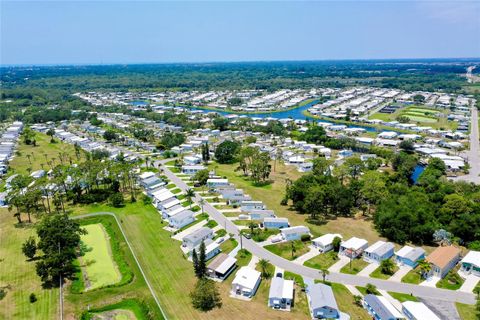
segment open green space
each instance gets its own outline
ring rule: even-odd
[[[353,274],[353,275],[357,274],[369,264],[369,263],[360,258],[359,259],[355,259],[351,260],[351,264],[350,261],[348,264],[341,268],[340,272],[343,273],[349,274]]]
[[[224,241],[220,246],[220,248],[222,252],[227,254],[232,251],[236,246],[237,248],[238,242],[233,238],[229,238],[229,239]]]
[[[100,224],[85,225],[84,228],[87,232],[87,234],[81,236],[82,242],[90,249],[81,257],[84,280],[86,283],[86,289],[90,290],[105,286],[114,284],[121,280],[121,276],[115,263],[111,255],[111,250],[107,235],[102,225]]]
[[[401,280],[401,282],[413,284],[418,284],[425,280],[422,276],[419,267],[409,271]]]
[[[327,269],[338,261],[338,256],[336,252],[330,251],[329,252],[321,254],[318,255],[306,261],[305,261],[304,265],[312,268],[321,270],[322,269]]]
[[[21,245],[29,237],[35,234],[34,225],[15,226],[16,220],[6,208],[0,208],[0,288],[4,289],[6,293],[5,297],[0,300],[0,319],[14,319],[27,320],[32,319],[43,320],[56,319],[58,314],[58,308],[59,294],[58,289],[51,289],[47,290],[42,288],[40,280],[35,271],[35,262],[31,261],[27,261],[21,250]],[[32,292],[35,294],[38,300],[34,303],[29,303],[29,296]]]
[[[409,301],[415,301],[413,302],[420,301],[415,296],[408,294],[404,293],[392,292],[388,292],[392,297],[402,303],[402,302]]]
[[[290,241],[277,244],[273,244],[265,246],[264,248],[271,252],[288,260],[293,260],[300,256],[301,256],[309,251],[309,247],[308,246],[309,242],[303,242],[299,240],[293,240],[295,241]]]
[[[446,289],[453,290],[457,290],[461,287],[464,282],[464,279],[460,277],[460,275],[456,272],[459,270],[460,266],[459,265],[453,269],[449,271],[447,275],[439,281],[437,282],[436,287]]]
[[[396,264],[394,264],[393,273],[391,274],[386,274],[382,272],[382,270],[381,266],[380,266],[373,271],[369,276],[373,278],[376,278],[386,280],[390,278],[399,268]]]
[[[472,305],[460,303],[456,302],[458,303],[455,304],[461,319],[464,320],[478,320],[478,313],[476,309],[475,305]]]
[[[252,254],[248,251],[245,249],[240,249],[236,256],[237,261],[237,265],[240,267],[243,266],[247,266],[252,258]]]
[[[35,138],[36,140],[36,146],[24,144],[22,139],[19,140],[17,154],[10,163],[9,174],[16,174],[14,173],[25,174],[38,170],[43,169],[47,171],[51,169],[50,162],[54,166],[66,161],[66,163],[83,161],[84,152],[80,150],[80,160],[76,157],[75,149],[73,145],[61,142],[59,139],[55,138],[55,143],[50,143],[50,137],[45,134],[36,132]]]

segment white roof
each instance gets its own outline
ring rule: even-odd
[[[294,281],[292,280],[284,280],[283,283],[282,297],[285,298],[289,299],[293,299],[294,283]]]
[[[468,263],[473,264],[477,266],[480,266],[480,252],[478,251],[469,251],[461,261],[463,263]]]
[[[405,308],[415,319],[420,320],[440,320],[440,318],[436,315],[424,304],[421,302],[407,301],[402,303],[403,308]]]
[[[374,252],[376,250],[385,244],[387,242],[383,241],[380,240],[376,242],[372,245],[368,247],[365,251],[365,252],[370,253]]]
[[[324,235],[319,237],[315,239],[312,241],[320,244],[324,246],[328,245],[332,243],[334,238],[338,236],[341,240],[342,238],[343,237],[339,234],[326,234]]]
[[[234,285],[238,285],[248,289],[253,290],[257,282],[260,277],[261,273],[247,266],[243,266],[245,267],[240,268],[237,273],[235,278],[232,283]]]
[[[224,274],[236,263],[237,259],[233,257],[229,256],[214,270],[219,273]]]
[[[377,298],[383,305],[394,317],[399,319],[403,319],[404,317],[384,296],[377,296]]]
[[[407,245],[406,245],[400,249],[400,250],[396,252],[396,255],[400,257],[404,257],[410,252],[414,249],[414,248]]]
[[[354,237],[353,237],[348,240],[344,242],[342,242],[341,246],[345,248],[356,250],[360,249],[361,248],[368,244],[367,240]]]
[[[163,203],[163,208],[166,209],[168,209],[174,206],[175,205],[180,204],[180,202],[177,198],[173,198],[172,200],[164,204]]]
[[[174,197],[174,194],[172,192],[168,191],[157,194],[154,195],[154,196],[157,201],[161,202]]]

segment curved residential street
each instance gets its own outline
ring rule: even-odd
[[[364,286],[368,283],[374,284],[379,289],[410,294],[422,298],[442,300],[472,304],[475,303],[475,297],[473,293],[462,292],[403,283],[366,277],[364,276],[352,275],[335,272],[331,272],[327,277],[327,281],[344,284],[358,286]],[[234,234],[237,240],[242,243],[243,247],[259,258],[268,260],[274,265],[280,268],[300,275],[309,278],[320,278],[320,271],[312,268],[306,267],[280,257],[265,249],[252,240],[244,238],[240,241],[239,236],[239,230],[237,226],[206,201],[202,209],[214,220],[220,225],[224,227],[228,233]],[[167,160],[157,161],[155,165],[161,164],[165,175],[183,191],[190,188],[187,184],[175,175],[169,168],[163,165],[167,162],[172,160],[167,158]],[[193,200],[198,203],[202,197],[197,194]],[[477,138],[478,136],[478,125],[477,128]]]

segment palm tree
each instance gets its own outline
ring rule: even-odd
[[[291,256],[293,261],[294,256],[296,252],[296,248],[293,241],[291,241]]]
[[[205,200],[202,198],[201,197],[199,203],[201,207],[201,212],[203,215],[204,210],[203,208],[205,204]]]
[[[190,204],[190,208],[191,208],[192,202],[192,198],[195,197],[195,193],[193,189],[190,188],[186,190],[185,196],[189,203]]]
[[[258,226],[255,222],[251,221],[252,222],[249,222],[248,226],[251,232],[252,235],[254,233],[254,229],[258,227]]]
[[[321,274],[323,279],[323,283],[324,281],[325,283],[326,277],[329,273],[328,269],[322,268],[320,271]]]
[[[259,267],[260,265],[262,277],[265,279],[269,277],[270,275],[268,271],[268,269],[269,265],[270,265],[268,260],[264,259],[260,259],[258,263]]]
[[[419,266],[422,276],[422,277],[426,278],[431,270],[432,268],[430,263],[424,259],[420,261],[419,262]]]

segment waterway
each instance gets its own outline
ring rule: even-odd
[[[225,111],[213,111],[211,110],[192,107],[188,107],[189,109],[194,110],[198,110],[206,112],[216,112],[221,115],[236,114],[240,116],[248,116],[254,118],[258,118],[265,119],[263,118],[286,119],[290,118],[297,120],[297,119],[304,120],[308,119],[313,120],[302,113],[319,102],[319,100],[315,100],[300,107],[288,110],[275,112],[263,113],[236,113]],[[377,129],[372,127],[367,126],[355,125],[345,125],[349,128],[360,128],[364,129],[369,132],[377,132]],[[314,119],[319,123],[333,123],[326,120],[318,119]]]

